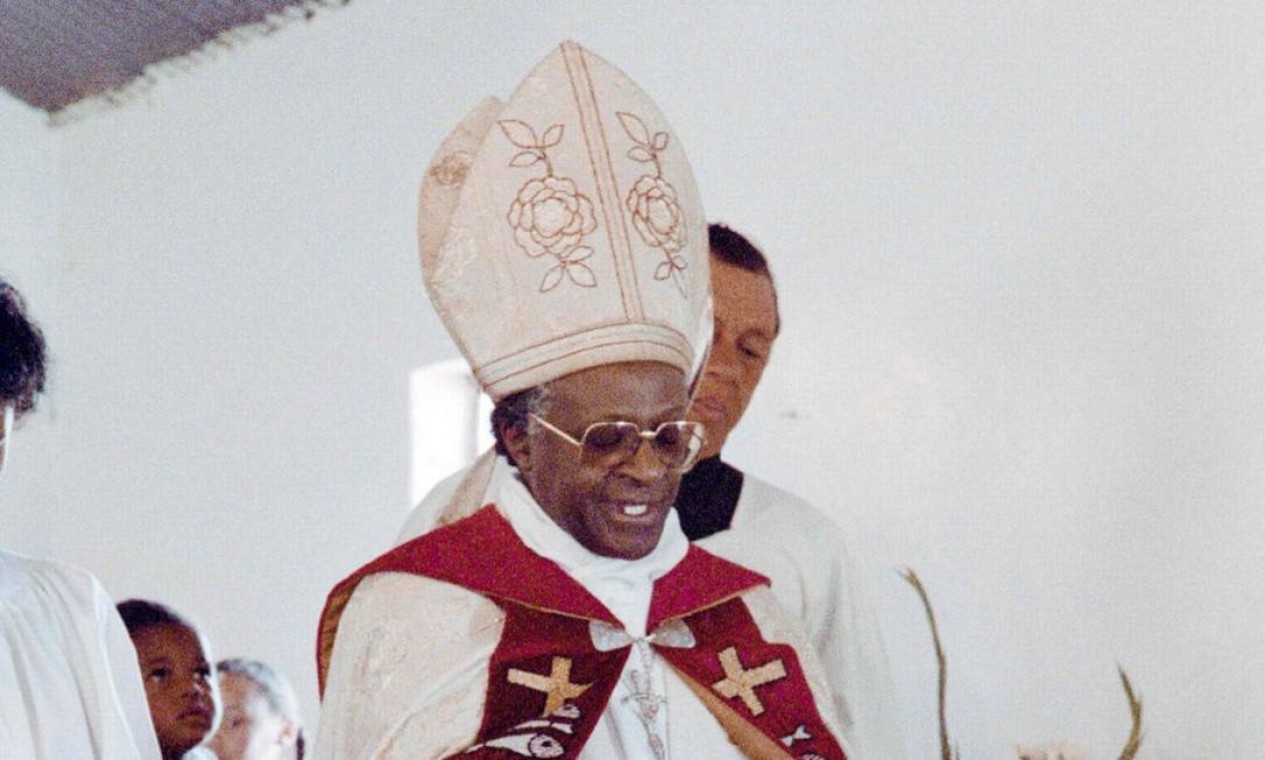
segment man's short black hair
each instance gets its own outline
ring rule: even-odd
[[[773,292],[775,310],[776,330],[780,332],[781,321],[779,308],[777,302],[777,288],[766,258],[762,251],[745,236],[722,223],[711,223],[708,227],[710,252],[713,258],[727,264],[764,276],[768,279]]]
[[[547,386],[542,385],[512,394],[504,398],[494,406],[491,416],[492,431],[495,438],[495,451],[514,463],[513,458],[503,439],[502,433],[505,428],[526,431],[529,424],[531,414],[544,415],[548,393]]]
[[[46,345],[41,329],[28,317],[25,303],[18,291],[7,282],[0,278],[0,405],[13,405],[18,419],[34,408],[38,397],[44,388],[46,377]]]
[[[718,259],[728,264],[750,271],[771,276],[766,257],[763,253],[742,234],[722,223],[711,223],[708,227],[710,252]]]

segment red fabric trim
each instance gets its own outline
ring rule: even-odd
[[[563,749],[565,759],[577,757],[603,712],[631,650],[627,647],[600,653],[592,645],[588,621],[596,620],[619,626],[611,612],[554,563],[534,553],[524,545],[507,521],[490,504],[467,518],[414,539],[365,565],[335,587],[327,600],[317,644],[321,689],[340,614],[357,586],[366,576],[381,572],[407,572],[459,585],[492,598],[506,613],[505,630],[490,661],[484,719],[472,758],[517,757],[516,747],[534,742],[553,742]],[[787,752],[799,756],[810,750],[830,760],[847,760],[836,741],[826,732],[792,647],[765,642],[739,594],[769,581],[762,576],[691,545],[686,557],[654,585],[648,627],[652,632],[664,621],[683,617],[698,642],[693,650],[655,646],[670,665],[705,691],[726,677],[719,654],[734,646],[743,666],[751,669],[780,658],[787,672],[783,679],[756,687],[765,711],[754,717],[739,699],[717,698],[724,703],[716,717],[741,720],[775,743],[803,728],[813,737],[795,743]],[[544,717],[546,694],[510,679],[510,670],[543,676],[552,673],[555,658],[566,658],[570,684],[589,685],[582,694],[569,697],[553,715]]]
[[[451,583],[487,596],[580,618],[599,620],[618,626],[618,620],[604,605],[562,570],[558,565],[528,549],[504,517],[490,503],[468,517],[423,535],[398,547],[364,568],[364,574],[379,572],[408,572]]]
[[[318,686],[323,696],[328,666],[342,612],[358,584],[371,574],[386,572],[411,573],[458,585],[489,597],[578,618],[599,620],[618,627],[618,620],[604,605],[554,563],[527,549],[507,521],[491,505],[487,505],[468,517],[446,526],[440,527],[395,548],[358,569],[334,587],[327,599],[318,629],[317,654]]]
[[[489,663],[488,684],[483,722],[474,746],[458,756],[477,759],[521,756],[509,750],[510,746],[544,745],[550,750],[539,756],[576,758],[592,734],[616,685],[630,652],[628,647],[606,652],[597,651],[592,645],[588,622],[512,604],[504,606],[506,617],[502,637]],[[511,671],[546,676],[554,669],[557,658],[565,658],[569,684],[588,687],[579,696],[570,696],[550,715],[545,714],[547,693],[513,681]]]
[[[681,674],[714,694],[733,710],[737,717],[753,726],[793,757],[818,756],[826,760],[848,760],[840,745],[827,729],[820,715],[794,649],[786,644],[774,644],[764,640],[746,604],[737,598],[690,615],[686,621],[697,642],[694,648],[687,649],[656,646],[656,651]],[[719,653],[733,647],[744,669],[753,669],[779,659],[785,671],[784,677],[756,687],[754,691],[764,711],[757,716],[737,697],[727,697],[717,692],[714,685],[727,678]],[[797,735],[810,737],[797,739],[787,746],[783,738]]]
[[[769,578],[691,545],[684,559],[655,582],[646,630],[654,631],[665,621],[685,616],[735,597],[757,586],[770,584]]]
[[[614,615],[556,564],[527,549],[505,518],[490,503],[466,518],[424,534],[384,554],[352,573],[331,591],[322,614],[317,643],[318,682],[321,694],[342,610],[361,581],[373,573],[406,572],[446,581],[495,599],[584,619],[601,621],[620,627]],[[770,583],[765,577],[691,545],[684,560],[655,583],[648,621],[651,632],[662,622],[729,599],[754,586]]]
[[[618,621],[610,611],[554,563],[533,552],[524,545],[507,521],[489,504],[468,517],[424,534],[384,554],[357,570],[337,586],[331,596],[341,593],[349,596],[359,582],[371,574],[386,572],[406,572],[451,583],[487,596],[579,618],[598,620],[618,626]]]

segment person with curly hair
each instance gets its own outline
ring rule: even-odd
[[[135,654],[125,629],[108,595],[91,573],[58,562],[40,560],[0,551],[0,757],[30,760],[59,760],[77,758],[156,760],[160,753],[149,717]],[[11,455],[16,424],[34,410],[45,385],[47,356],[42,331],[29,316],[23,298],[11,284],[0,281],[0,470]]]
[[[10,447],[10,440],[17,421],[33,410],[46,382],[46,348],[42,332],[38,326],[27,317],[25,303],[18,291],[5,281],[0,280],[0,402],[3,406],[3,426],[0,430],[0,468],[3,468],[6,450]]]

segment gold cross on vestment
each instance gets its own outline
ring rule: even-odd
[[[712,685],[713,689],[728,699],[739,697],[754,716],[758,716],[764,712],[765,708],[755,693],[755,688],[784,678],[787,674],[781,658],[776,659],[758,667],[748,670],[744,669],[739,659],[735,647],[730,647],[719,654],[718,658],[724,670],[726,677]]]
[[[545,707],[540,717],[547,717],[561,707],[569,700],[581,696],[592,684],[574,684],[570,682],[572,663],[570,658],[553,656],[550,674],[546,676],[512,668],[508,671],[507,680],[511,683],[523,686],[546,694]]]

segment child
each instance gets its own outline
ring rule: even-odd
[[[212,675],[207,646],[196,628],[188,621],[166,606],[146,600],[129,600],[118,604],[118,610],[135,646],[153,723],[164,760],[182,760],[209,756],[204,749],[192,754],[194,748],[215,731],[219,715],[218,687]]]
[[[280,673],[262,662],[246,659],[225,659],[216,665],[224,707],[222,723],[214,738],[206,744],[220,760],[302,760],[304,744],[296,696],[290,684]]]

